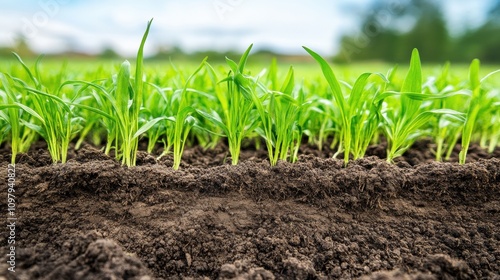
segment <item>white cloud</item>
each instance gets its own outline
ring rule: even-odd
[[[255,43],[255,48],[272,48],[276,50],[288,52],[302,52],[301,46],[306,45],[323,54],[330,54],[337,49],[337,42],[342,33],[355,28],[360,19],[359,11],[374,0],[340,0],[336,1],[324,0],[309,1],[297,0],[282,1],[272,0],[189,0],[180,1],[166,0],[146,0],[142,1],[114,0],[103,1],[97,0],[24,0],[23,2],[5,1],[0,2],[0,25],[2,29],[0,36],[0,45],[12,45],[16,34],[23,32],[29,37],[29,41],[35,49],[44,52],[50,52],[69,47],[82,51],[97,52],[106,46],[115,48],[124,55],[131,55],[135,54],[147,21],[154,16],[154,21],[147,47],[150,51],[160,44],[171,45],[179,45],[189,51],[204,49],[236,49],[242,51],[251,43]],[[455,25],[463,24],[464,19],[477,23],[483,9],[476,8],[479,3],[482,8],[490,1],[447,0],[445,6],[447,15]]]
[[[459,32],[465,28],[473,28],[478,26],[483,23],[486,18],[485,17],[484,11],[490,7],[490,1],[480,1],[458,0],[452,1],[446,1],[443,3],[444,7],[444,14],[449,20],[449,29],[454,33]]]

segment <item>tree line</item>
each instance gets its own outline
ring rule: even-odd
[[[478,58],[487,63],[500,63],[500,0],[494,1],[487,13],[487,20],[479,26],[473,28],[469,27],[457,35],[452,35],[439,2],[430,0],[407,0],[405,4],[391,0],[382,0],[374,3],[363,18],[360,31],[356,33],[344,35],[341,40],[340,50],[335,57],[336,62],[343,62],[373,60],[381,60],[391,62],[404,62],[408,60],[408,56],[413,48],[418,48],[424,60],[432,62],[442,62],[447,60],[457,62],[469,62],[474,58]]]

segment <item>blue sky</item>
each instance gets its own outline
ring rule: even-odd
[[[343,33],[356,30],[359,24],[360,12],[374,0],[317,0],[313,1],[297,0],[280,1],[274,0],[148,0],[140,1],[118,0],[26,0],[14,1],[0,0],[0,46],[11,46],[18,34],[23,34],[30,45],[38,52],[51,53],[70,49],[93,53],[97,53],[105,47],[112,47],[123,55],[134,55],[148,20],[154,17],[154,21],[146,52],[152,53],[160,45],[172,46],[177,45],[188,51],[194,51],[203,49],[232,50],[244,50],[249,44],[254,43],[256,48],[267,48],[287,53],[302,53],[301,45],[305,45],[324,54],[333,54],[338,48],[337,41]],[[484,13],[491,0],[444,0],[444,11],[455,31],[463,27],[480,24],[484,19]],[[392,0],[393,3],[402,5],[409,0]]]

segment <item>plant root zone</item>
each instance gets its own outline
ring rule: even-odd
[[[330,158],[320,153],[302,155],[296,164],[281,162],[273,168],[259,151],[243,151],[240,165],[231,166],[224,146],[205,152],[198,148],[187,149],[178,172],[171,169],[171,157],[166,157],[158,161],[151,155],[139,153],[137,167],[123,167],[112,158],[88,145],[77,151],[71,151],[67,164],[51,164],[47,151],[34,149],[30,153],[19,155],[16,167],[17,220],[16,225],[16,273],[7,271],[7,241],[1,247],[0,278],[15,279],[382,279],[500,279],[500,161],[497,156],[487,157],[477,148],[470,153],[471,161],[464,165],[433,162],[417,149],[412,149],[395,164],[389,164],[373,154],[384,149],[371,148],[372,154],[363,159],[352,161],[344,168],[342,160]],[[2,178],[7,178],[8,151],[4,148],[0,156]],[[2,182],[0,192],[6,195],[7,187]],[[7,240],[7,232],[2,230],[2,240]],[[7,209],[6,203],[1,201],[2,209]]]

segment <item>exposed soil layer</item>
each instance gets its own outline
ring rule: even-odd
[[[500,162],[498,149],[492,156],[473,146],[469,155],[470,162],[464,165],[433,162],[429,142],[419,143],[393,165],[378,157],[384,157],[384,147],[371,147],[366,158],[352,162],[345,168],[341,160],[328,158],[332,153],[326,148],[322,151],[304,146],[298,163],[293,164],[282,162],[271,168],[263,151],[243,151],[241,164],[231,167],[226,147],[222,145],[208,152],[196,147],[186,151],[181,167],[177,172],[171,169],[172,158],[166,157],[159,160],[143,151],[138,155],[138,167],[127,168],[89,145],[71,152],[67,164],[52,164],[43,144],[18,157],[16,167],[16,273],[7,271],[8,232],[2,229],[0,279],[439,279],[500,279]],[[8,151],[5,146],[0,152],[0,178],[7,178]],[[6,210],[7,183],[1,183],[0,209]]]

